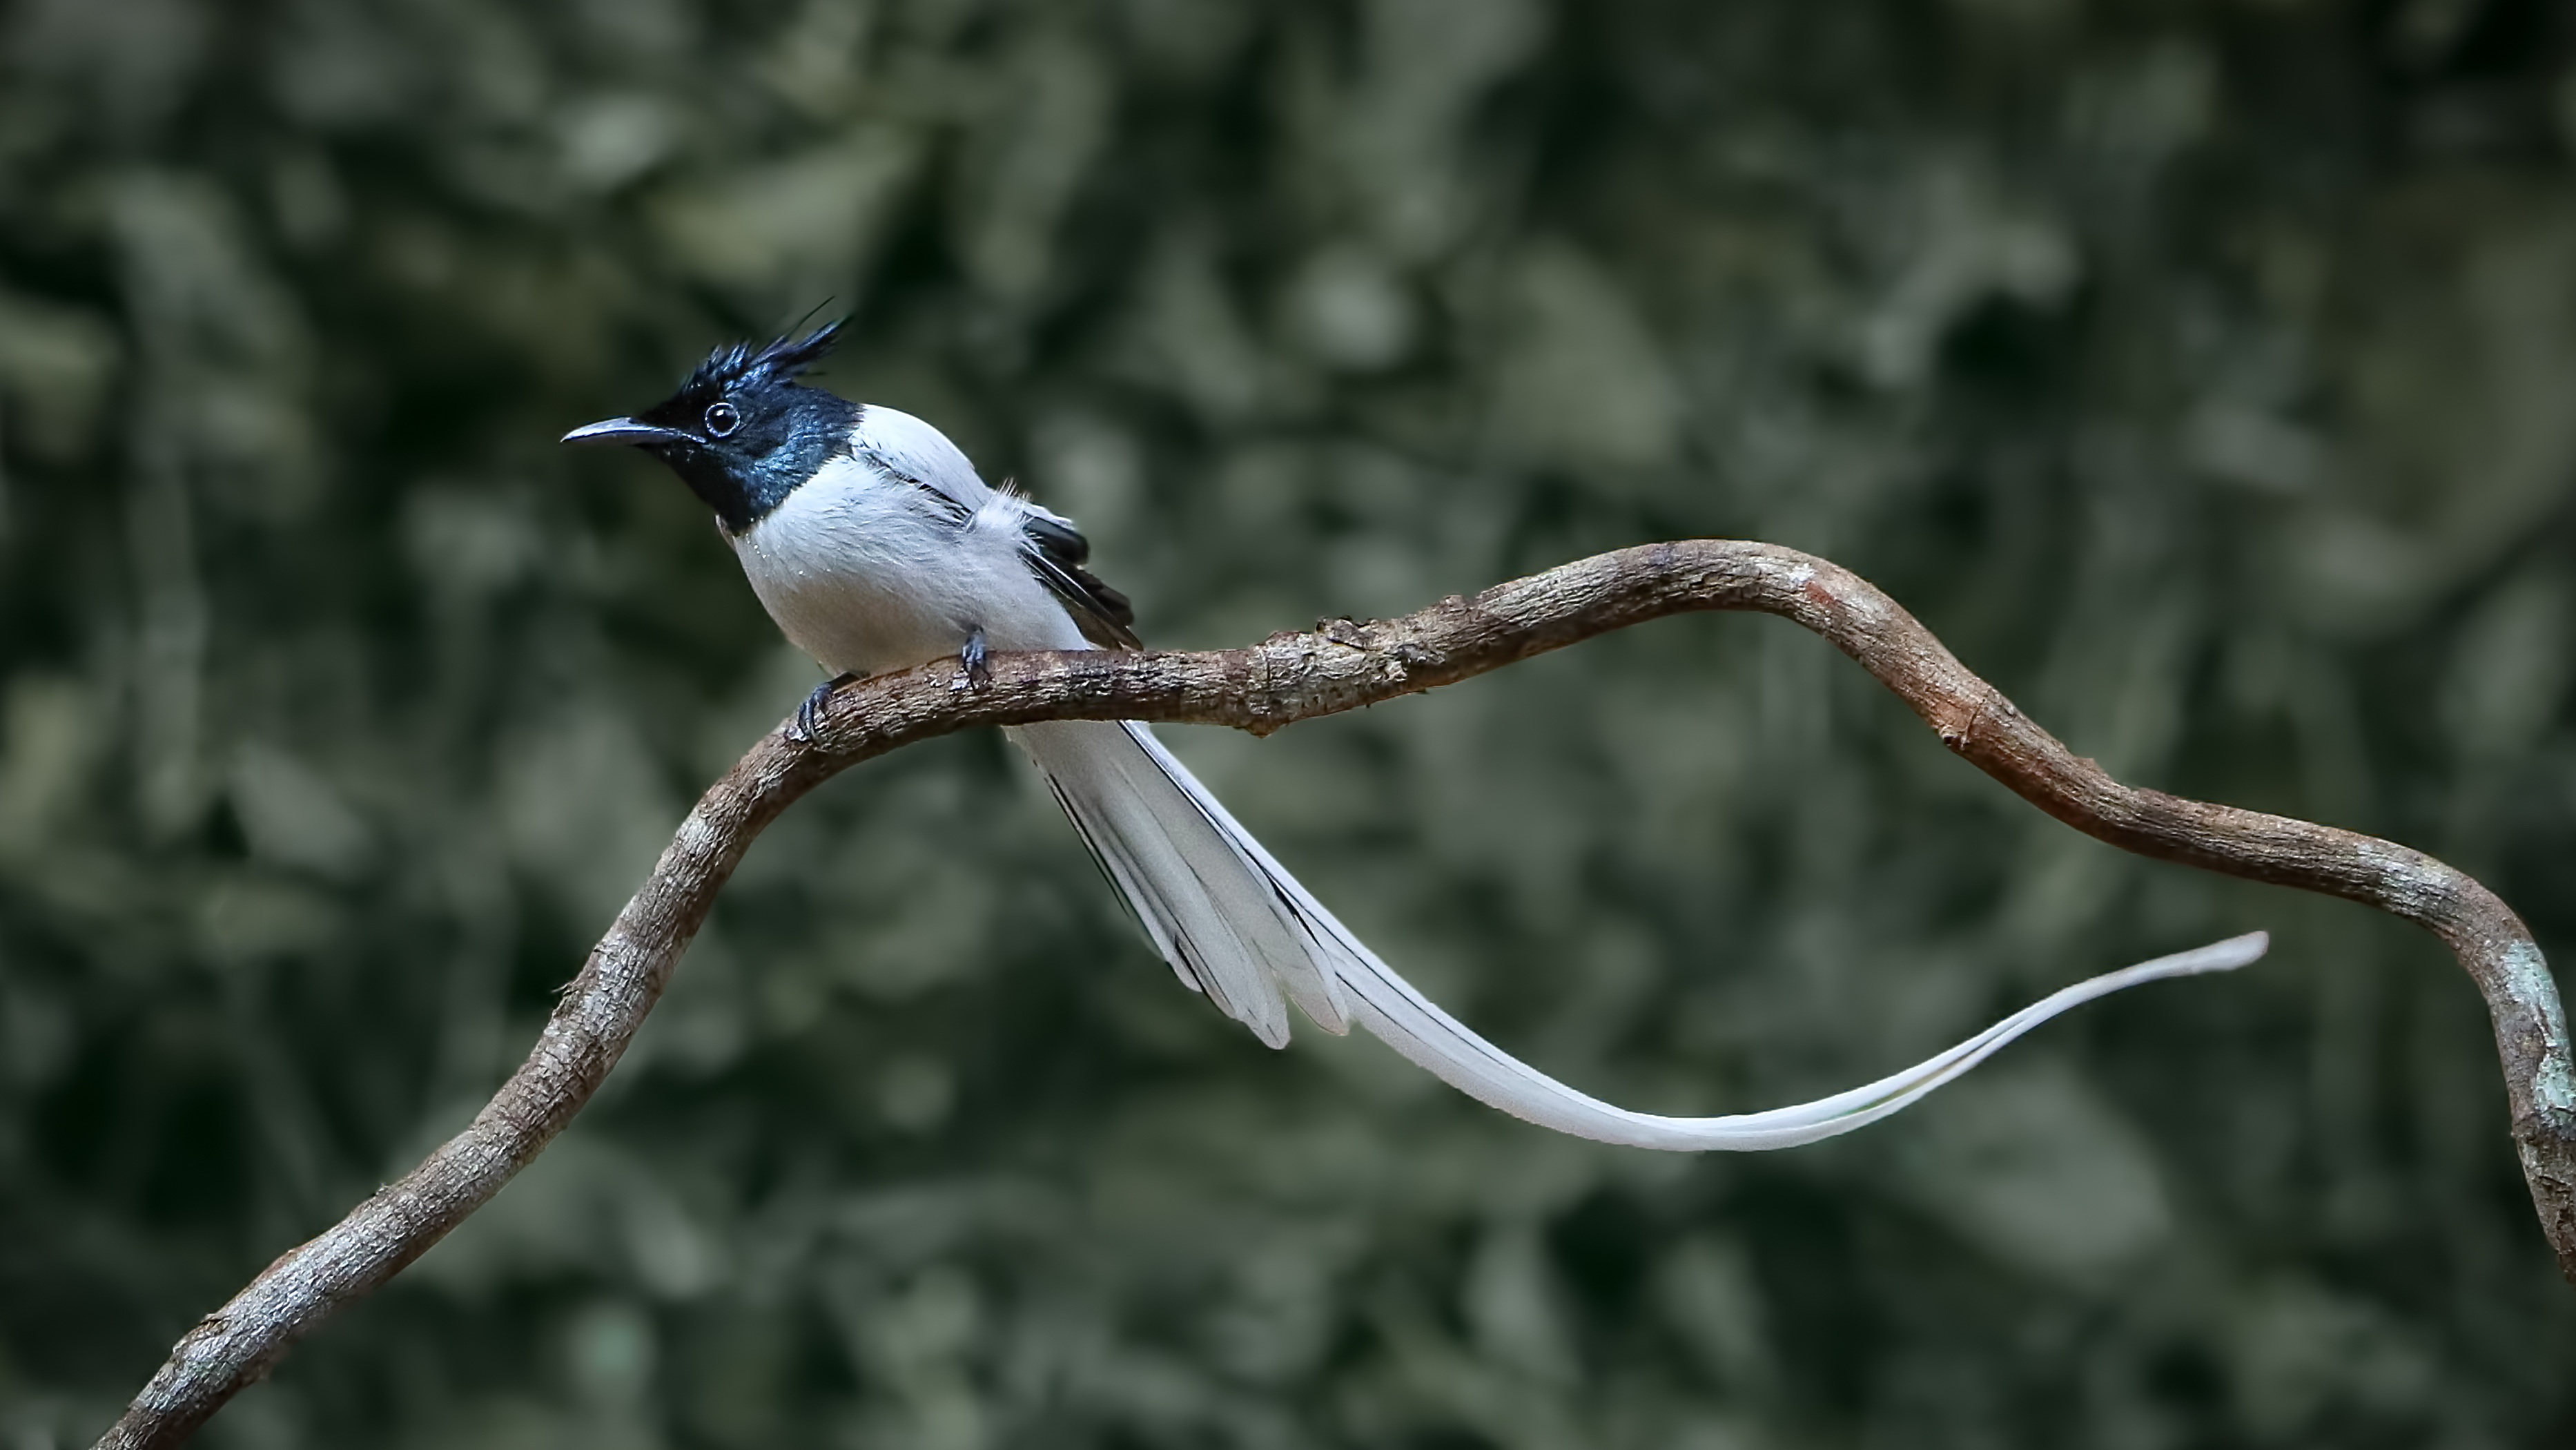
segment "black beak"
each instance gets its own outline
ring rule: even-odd
[[[643,446],[658,443],[696,441],[682,431],[640,422],[632,418],[620,417],[596,422],[570,431],[560,441],[564,443]]]

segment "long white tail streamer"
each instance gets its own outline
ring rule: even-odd
[[[1141,724],[1054,721],[1010,732],[1038,766],[1100,865],[1178,976],[1275,1048],[1288,1040],[1287,1001],[1337,1034],[1355,1021],[1425,1070],[1478,1100],[1527,1121],[1579,1137],[1646,1148],[1680,1151],[1754,1151],[1793,1147],[1850,1131],[1902,1110],[2048,1019],[2083,1003],[2144,982],[2241,968],[2265,954],[2269,935],[2259,931],[2104,974],[2055,992],[1922,1063],[1858,1088],[1804,1104],[1746,1114],[1691,1118],[1635,1113],[1581,1093],[1497,1048],[1434,1004],[1379,959],[1292,877]]]

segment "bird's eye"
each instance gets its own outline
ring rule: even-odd
[[[731,403],[720,401],[709,406],[704,415],[704,424],[709,437],[721,438],[729,435],[737,429],[741,420],[737,410]]]

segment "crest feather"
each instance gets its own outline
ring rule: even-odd
[[[756,351],[746,342],[719,347],[701,363],[684,386],[686,392],[704,387],[726,392],[757,382],[781,382],[794,378],[828,354],[848,319],[844,317],[821,325],[799,339],[792,334],[778,338]]]

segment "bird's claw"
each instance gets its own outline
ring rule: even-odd
[[[858,678],[855,674],[843,673],[816,687],[799,706],[786,734],[792,742],[801,744],[810,743],[817,738],[819,731],[819,714],[828,703],[833,692],[843,685],[854,682]]]
[[[960,653],[961,677],[951,690],[971,688],[980,690],[990,682],[987,639],[984,631],[979,625],[971,632]]]

